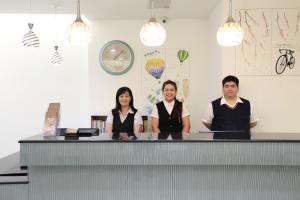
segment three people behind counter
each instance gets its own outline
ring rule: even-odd
[[[250,131],[251,128],[257,125],[258,120],[254,113],[249,100],[237,96],[239,89],[239,81],[237,77],[229,75],[222,80],[223,96],[213,101],[209,105],[202,121],[205,126],[210,130],[214,132],[214,139],[250,139],[251,136]],[[189,134],[190,126],[190,113],[184,104],[176,99],[177,91],[177,86],[175,82],[169,80],[164,82],[162,88],[163,100],[154,106],[151,115],[151,120],[152,132],[158,134],[158,139],[166,139],[170,137],[173,139],[181,139]],[[106,122],[107,133],[112,133],[112,139],[121,139],[136,138],[142,129],[143,121],[141,116],[138,112],[133,103],[134,102],[131,90],[127,87],[121,87],[116,94],[116,106],[108,115]]]

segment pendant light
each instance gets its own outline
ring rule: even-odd
[[[30,22],[28,23],[29,31],[23,36],[22,43],[24,46],[25,47],[32,47],[34,48],[39,47],[40,41],[37,35],[32,31],[34,24]],[[31,12],[31,0],[29,0],[29,9]]]
[[[52,64],[57,66],[58,65],[62,64],[63,59],[59,52],[58,51],[58,46],[54,46],[54,50],[55,50],[53,54],[52,55],[51,60],[50,60]]]
[[[242,42],[244,35],[243,29],[241,27],[239,23],[235,22],[232,16],[232,0],[229,0],[229,15],[227,21],[218,29],[217,36],[217,40],[220,46],[236,46],[240,44]]]
[[[140,39],[144,46],[154,47],[161,46],[164,42],[166,38],[166,32],[164,27],[158,22],[154,16],[153,12],[154,4],[154,0],[151,0],[151,15],[152,15],[148,22],[144,24],[140,31]]]
[[[83,21],[81,17],[80,8],[80,0],[78,0],[77,3],[77,16],[74,22],[70,25],[69,26],[67,30],[67,37],[68,41],[72,44],[77,44],[81,45],[84,44],[88,44],[90,40],[91,34],[90,29]]]
[[[61,64],[62,64],[63,59],[61,55],[58,51],[58,45],[55,45],[54,48],[54,53],[53,53],[50,61],[53,65],[57,66]],[[55,44],[59,43],[58,42],[57,29],[57,15],[56,11],[58,7],[61,7],[57,4],[53,5],[55,13],[54,12],[55,22]]]

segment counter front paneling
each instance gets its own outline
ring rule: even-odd
[[[269,199],[275,200],[280,199],[295,200],[300,198],[300,134],[291,135],[287,134],[280,137],[274,135],[274,140],[271,133],[265,136],[259,135],[253,136],[251,140],[211,140],[211,133],[193,134],[183,140],[178,141],[168,140],[155,140],[152,133],[145,133],[134,141],[121,141],[111,140],[108,134],[71,140],[61,136],[53,137],[44,137],[40,135],[19,141],[21,146],[21,164],[28,166],[29,184],[29,199],[35,200],[42,199],[70,199],[74,200],[85,199],[89,200],[104,199],[131,199],[164,199],[168,200],[191,199],[204,199],[208,200],[225,199]]]

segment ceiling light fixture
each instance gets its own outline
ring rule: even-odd
[[[81,17],[80,8],[80,1],[78,0],[77,3],[77,16],[74,22],[70,25],[69,26],[67,30],[67,37],[68,41],[72,44],[77,44],[81,45],[84,44],[88,44],[90,40],[91,34],[90,28],[84,23]]]
[[[53,53],[50,61],[53,65],[57,66],[61,64],[62,64],[63,58],[59,52],[58,51],[59,46],[58,46],[57,42],[58,43],[57,26],[57,14],[56,10],[61,6],[57,4],[56,4],[52,6],[54,7],[55,26],[55,38],[54,53]]]
[[[146,46],[153,47],[161,46],[164,42],[166,38],[166,32],[164,27],[158,22],[154,16],[153,12],[154,6],[154,0],[151,0],[151,17],[148,22],[144,24],[140,31],[140,39],[142,43]]]
[[[34,24],[29,22],[28,24],[29,30],[23,37],[22,42],[25,48],[26,47],[32,47],[34,48],[39,47],[40,41],[38,37],[32,30],[32,27],[33,29]],[[31,0],[29,0],[29,9],[31,12]]]
[[[235,22],[232,16],[232,0],[229,0],[229,13],[227,21],[218,29],[217,36],[217,40],[220,46],[236,46],[240,44],[242,42],[244,35],[243,29],[241,27],[239,23]]]
[[[63,59],[59,52],[58,51],[58,46],[54,46],[54,50],[55,50],[53,54],[52,55],[51,60],[50,60],[52,64],[57,66],[58,65],[62,64]]]

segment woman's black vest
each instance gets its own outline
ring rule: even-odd
[[[112,130],[113,134],[112,138],[115,139],[119,139],[119,138],[120,133],[128,133],[128,137],[133,136],[135,137],[134,132],[134,117],[137,111],[134,111],[134,113],[128,113],[128,114],[126,118],[123,123],[121,122],[119,110],[114,109],[112,110],[113,118],[113,125]]]
[[[174,108],[173,109],[171,115],[168,112],[165,106],[164,105],[163,101],[160,102],[156,104],[158,110],[159,120],[159,124],[160,134],[158,135],[158,139],[167,139],[171,133],[172,139],[182,139],[182,131],[183,127],[181,115],[183,114],[181,113],[180,112],[180,116],[175,116],[175,112],[174,111],[177,106],[180,106],[182,112],[182,102],[180,102],[177,100],[175,100]]]

